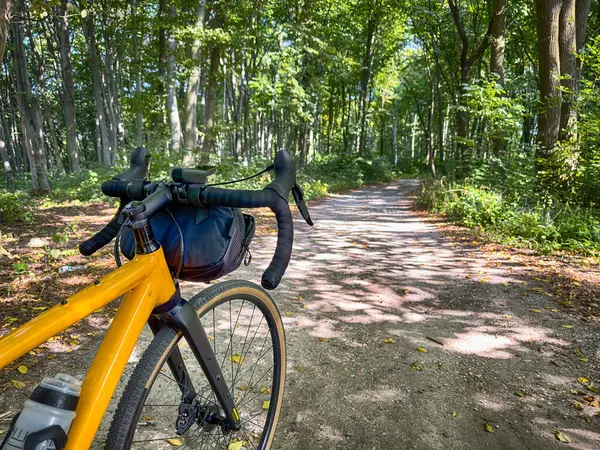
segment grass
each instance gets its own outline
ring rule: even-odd
[[[600,211],[545,199],[532,200],[531,196],[507,195],[497,187],[474,184],[467,180],[452,182],[442,179],[425,181],[418,200],[419,204],[430,211],[438,213],[452,221],[471,228],[477,228],[487,232],[495,239],[508,244],[523,246],[545,253],[564,251],[596,256],[600,255]]]

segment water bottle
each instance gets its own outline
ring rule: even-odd
[[[63,442],[74,418],[82,383],[67,374],[58,374],[53,378],[44,378],[40,385],[35,388],[30,397],[26,402],[11,431],[9,437],[3,450],[22,450],[26,449],[45,450],[60,450],[62,446],[57,447],[54,442]],[[32,446],[32,442],[38,445]]]

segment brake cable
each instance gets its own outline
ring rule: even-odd
[[[207,187],[219,186],[238,183],[241,182],[246,181],[259,176],[274,169],[274,164],[271,164],[263,170],[255,174],[245,178],[232,181],[216,183],[208,184],[203,185]]]

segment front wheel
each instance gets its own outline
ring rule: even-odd
[[[285,340],[283,326],[278,309],[269,294],[257,285],[244,281],[226,281],[209,287],[192,298],[189,303],[196,309],[210,341],[240,416],[240,430],[231,431],[219,424],[224,417],[222,410],[198,362],[181,333],[169,327],[163,328],[155,337],[135,368],[120,400],[110,428],[105,449],[110,450],[141,449],[150,450],[173,448],[234,450],[269,449],[273,440],[282,402],[285,373]],[[175,358],[186,366],[192,386],[188,383],[183,387],[174,377],[168,365]],[[176,423],[181,417],[181,405],[193,411],[193,424],[182,434],[175,434]]]

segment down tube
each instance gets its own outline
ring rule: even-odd
[[[125,297],[115,317],[95,358],[83,384],[80,398],[76,412],[76,417],[69,432],[65,450],[80,450],[89,448],[92,442],[113,394],[125,368],[130,355],[146,322],[157,302],[157,296],[165,292],[165,281],[169,282],[174,292],[174,286],[170,278],[166,280],[162,277],[156,276],[149,283],[138,286]]]
[[[0,369],[9,364],[24,354],[43,343],[51,337],[66,329],[85,317],[129,291],[155,273],[157,265],[157,257],[152,255],[140,255],[133,260],[105,276],[98,282],[83,289],[59,304],[46,311],[0,339]],[[161,250],[158,259],[164,258]]]

